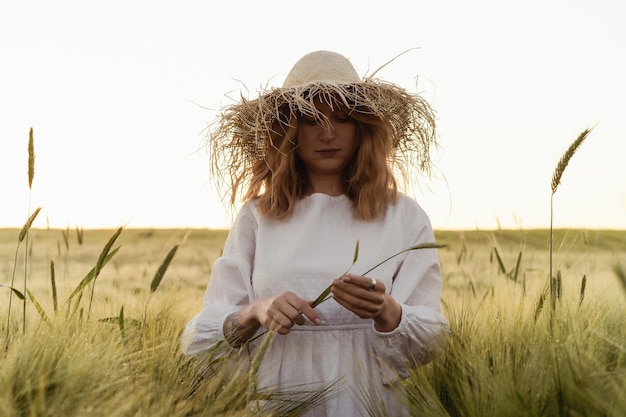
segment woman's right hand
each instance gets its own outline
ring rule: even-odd
[[[316,325],[321,324],[321,320],[312,307],[313,301],[305,301],[292,292],[284,292],[277,295],[256,300],[243,309],[228,316],[225,321],[223,329],[225,337],[229,344],[238,347],[250,340],[261,326],[267,329],[284,335],[289,333],[294,324],[303,325],[306,317]]]
[[[321,319],[312,307],[312,301],[308,301],[304,300],[292,292],[287,291],[276,295],[255,300],[246,310],[250,317],[254,319],[260,326],[284,335],[289,333],[294,324],[302,325],[306,322],[305,317],[316,325],[321,324]]]

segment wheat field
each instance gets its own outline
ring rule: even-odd
[[[20,229],[0,229],[0,283],[21,291],[26,276],[28,294],[23,302],[8,287],[0,287],[0,416],[207,416],[298,415],[315,397],[288,398],[278,393],[254,393],[252,370],[210,357],[188,358],[180,354],[179,341],[184,324],[198,311],[214,260],[219,256],[228,232],[221,230],[124,229],[109,249],[110,259],[102,264],[96,278],[85,285],[79,295],[71,296],[98,263],[115,230],[62,230],[30,229],[28,239],[18,242]],[[452,335],[446,351],[431,363],[415,370],[404,383],[401,395],[415,416],[626,416],[626,284],[623,270],[626,251],[626,231],[554,230],[553,270],[558,278],[558,298],[553,306],[547,291],[549,265],[549,230],[465,231],[436,231],[437,242],[447,246],[438,250],[443,272],[442,308],[451,325]],[[259,413],[253,403],[264,398],[278,399],[279,408]],[[176,246],[174,256],[164,261]]]

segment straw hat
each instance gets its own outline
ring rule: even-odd
[[[285,131],[298,115],[315,116],[323,124],[324,116],[315,108],[314,99],[318,98],[333,106],[340,106],[347,110],[373,114],[389,123],[393,134],[393,147],[394,153],[391,157],[393,163],[417,167],[423,172],[430,172],[430,145],[436,145],[434,113],[429,104],[419,95],[410,93],[398,85],[373,78],[378,69],[371,76],[361,79],[348,59],[340,54],[328,51],[316,51],[308,54],[297,61],[286,77],[282,87],[261,91],[256,99],[249,100],[242,97],[240,102],[224,108],[215,124],[209,128],[208,137],[209,147],[212,152],[213,168],[221,175],[225,174],[237,182],[244,179],[254,164],[264,159],[271,146],[271,133],[279,130],[280,124]]]
[[[318,51],[307,54],[297,61],[285,79],[283,85],[283,89],[302,87],[306,88],[313,84],[329,84],[333,85],[346,84],[359,84],[361,80],[356,71],[347,58],[337,53],[326,51]]]

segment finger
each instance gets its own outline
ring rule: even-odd
[[[276,323],[272,326],[272,330],[277,333],[283,335],[290,333],[290,328],[283,326],[278,323]]]
[[[280,334],[288,334],[295,323],[288,317],[284,315],[280,315],[280,316],[273,319],[270,324],[269,329],[273,330]]]
[[[379,308],[379,302],[376,300],[368,299],[343,291],[339,290],[333,292],[333,298],[342,305],[355,313],[360,315],[364,313],[375,313]],[[361,295],[363,292],[361,289]]]
[[[294,323],[299,324],[297,325],[302,325],[306,323],[305,316],[304,318],[303,312],[296,307],[293,307],[293,311],[290,315],[290,317]]]
[[[321,323],[321,319],[317,313],[313,308],[312,305],[313,301],[311,301],[306,303],[302,306],[301,313],[303,316],[307,317],[310,321],[316,325],[320,325]]]
[[[366,308],[361,307],[357,302],[356,304],[346,299],[333,295],[333,297],[337,303],[341,305],[348,310],[352,312],[358,316],[362,318],[371,318],[375,317],[376,313],[376,309]]]
[[[280,300],[273,300],[271,307],[266,314],[266,321],[264,326],[269,330],[273,330],[281,334],[285,334],[289,332],[294,323],[290,316],[283,311],[288,310],[293,310],[293,308]]]
[[[290,321],[292,325],[295,323],[301,325],[305,323],[305,320],[300,309],[297,307],[298,301],[293,301],[286,300],[276,307],[279,314],[283,316]],[[284,320],[279,320],[283,323],[284,323]]]
[[[273,316],[281,323],[282,327],[289,327],[289,330],[294,324],[303,325],[306,323],[305,317],[315,324],[321,324],[321,320],[319,316],[312,307],[312,301],[305,301],[295,294],[287,291],[274,298],[272,305],[274,312]],[[288,325],[278,316],[283,315],[290,321]]]
[[[384,293],[380,292],[370,292],[358,285],[337,281],[333,286],[332,289],[333,298],[339,303],[349,310],[362,317],[366,316],[369,317],[378,313],[384,301]]]
[[[371,277],[360,276],[349,274],[344,277],[343,281],[357,286],[364,289],[368,290],[370,292],[378,292],[383,291],[384,293],[385,288],[384,283],[375,279]]]
[[[354,298],[354,299],[365,300],[375,304],[381,303],[383,301],[385,289],[384,288],[384,283],[376,280],[376,282],[368,277],[352,276],[354,277],[347,277],[342,280],[335,280],[333,283],[332,290],[334,294],[339,295],[343,298],[350,296]],[[373,289],[371,292],[369,288],[373,283]]]
[[[295,324],[302,325],[306,323],[305,317],[304,317],[302,313],[298,312],[297,312],[296,316],[292,318],[292,320],[294,323]]]
[[[287,300],[288,305],[286,313],[291,320],[295,323],[299,325],[304,325],[306,322],[305,317],[308,317],[313,323],[315,319],[319,319],[316,312],[314,312],[309,302],[302,299],[296,295],[292,293],[288,293]]]
[[[305,320],[302,316],[298,307],[299,304],[307,304],[292,292],[284,292],[275,298],[272,304],[274,311],[273,315],[278,322],[283,326],[287,326],[286,320],[289,321],[292,327],[294,322],[300,324],[304,324]]]

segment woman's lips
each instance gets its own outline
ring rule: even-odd
[[[316,151],[319,154],[325,157],[331,157],[333,156],[340,151],[340,149],[336,149],[332,148],[333,149],[323,149]]]

